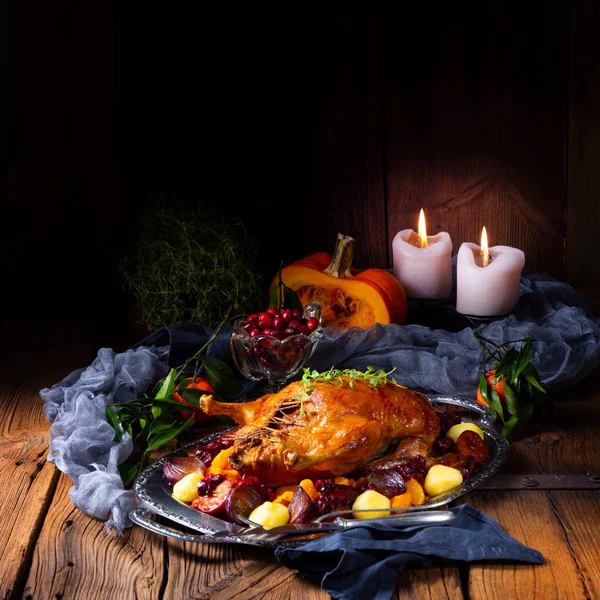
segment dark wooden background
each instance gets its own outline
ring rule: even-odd
[[[427,209],[431,231],[449,231],[456,251],[462,241],[477,241],[482,224],[488,228],[492,244],[514,245],[526,251],[528,271],[549,273],[574,285],[599,306],[600,290],[600,4],[596,0],[488,1],[443,4],[315,2],[207,3],[192,5],[50,0],[34,4],[11,1],[1,6],[9,48],[6,76],[8,174],[2,241],[2,273],[5,321],[37,323],[92,322],[121,328],[128,322],[127,295],[122,289],[116,264],[129,247],[139,214],[161,193],[219,208],[227,216],[241,218],[261,249],[256,268],[271,275],[281,260],[288,262],[314,251],[331,250],[337,231],[357,237],[357,266],[389,267],[391,241],[397,230],[415,226],[419,207]]]

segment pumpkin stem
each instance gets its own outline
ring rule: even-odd
[[[338,233],[334,253],[331,264],[323,272],[334,277],[345,278],[352,277],[351,270],[353,256],[354,238]]]

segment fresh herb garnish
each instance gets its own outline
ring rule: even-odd
[[[488,407],[503,422],[502,437],[510,437],[518,426],[522,427],[526,425],[534,414],[543,415],[551,409],[552,403],[546,395],[546,387],[540,380],[539,374],[531,362],[533,355],[533,338],[528,338],[497,344],[477,333],[473,333],[483,350],[482,366],[477,397],[479,403]]]
[[[341,370],[333,368],[322,373],[316,370],[305,368],[301,382],[303,390],[299,399],[301,403],[305,397],[310,396],[313,392],[312,384],[319,382],[326,382],[341,386],[347,382],[349,388],[354,390],[354,381],[362,381],[367,382],[374,390],[389,383],[399,387],[403,387],[394,380],[388,377],[395,371],[395,368],[386,373],[382,368],[376,371],[373,367],[368,366],[365,372],[355,369],[349,369]],[[304,415],[304,407],[302,403],[300,413]]]

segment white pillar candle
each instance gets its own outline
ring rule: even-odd
[[[398,278],[405,290],[407,296],[422,299],[441,299],[449,297],[452,292],[452,242],[448,233],[441,232],[433,236],[426,236],[424,218],[421,210],[420,230],[418,235],[413,229],[402,230],[395,237],[392,244],[393,264],[394,275]],[[422,243],[425,238],[427,243]]]
[[[525,261],[525,254],[520,250],[505,246],[497,246],[489,248],[489,263],[484,267],[484,252],[480,246],[469,242],[461,244],[458,254],[457,263],[457,312],[462,314],[485,317],[506,315],[511,312],[515,306],[519,297],[520,283],[520,277]]]

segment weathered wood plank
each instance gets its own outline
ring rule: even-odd
[[[431,233],[443,230],[451,234],[456,252],[463,241],[479,241],[481,227],[486,224],[492,245],[509,245],[524,249],[529,271],[547,271],[559,277],[564,276],[564,255],[565,137],[568,30],[568,10],[565,2],[553,0],[540,9],[539,3],[483,2],[476,9],[467,3],[438,6],[433,12],[428,5],[402,5],[383,11],[382,51],[387,129],[387,173],[389,238],[408,226],[416,229],[419,208],[425,207]]]
[[[287,228],[283,228],[286,238],[282,240],[288,257],[296,259],[305,254],[318,251],[332,252],[337,232],[356,237],[355,260],[357,266],[387,267],[388,253],[382,145],[380,88],[377,64],[377,26],[375,12],[366,4],[356,5],[334,2],[318,4],[318,19],[312,9],[279,2],[276,11],[276,40],[280,69],[280,129],[282,136],[278,138],[281,188],[286,194],[286,204],[302,212],[302,222],[310,227],[310,235],[289,237]]]
[[[60,338],[48,338],[44,345],[30,338],[23,331],[23,337],[10,345],[15,352],[2,361],[0,370],[0,478],[5,482],[9,482],[0,498],[0,565],[0,597],[5,598],[18,593],[26,576],[34,546],[56,486],[58,474],[54,466],[46,461],[49,438],[49,427],[42,410],[42,401],[38,394],[39,389],[52,384],[80,365],[80,361],[91,355],[90,343],[84,339],[73,338],[65,345],[60,345]]]
[[[576,572],[587,594],[586,598],[600,598],[600,492],[584,492],[556,491],[550,493],[549,497],[555,512],[556,517],[564,529],[565,536],[576,566]]]
[[[73,481],[65,475],[61,475],[56,492],[36,545],[30,571],[25,586],[24,597],[36,600],[61,598],[65,600],[85,598],[122,598],[161,599],[166,566],[164,560],[164,539],[138,527],[126,531],[122,537],[118,537],[116,532],[106,533],[102,522],[89,517],[71,504],[68,493]]]
[[[0,598],[7,598],[18,589],[26,575],[26,571],[36,539],[53,494],[58,476],[53,465],[46,462],[48,440],[41,430],[32,430],[31,432],[23,431],[12,434],[3,434],[0,444],[0,479],[8,484],[0,496],[0,563]]]
[[[549,474],[600,473],[600,386],[600,370],[596,370],[590,377],[576,386],[556,397],[556,411],[553,417],[544,422],[531,426],[526,437],[511,443],[510,458],[504,470],[514,473],[545,473]]]
[[[557,516],[550,493],[530,491],[514,492],[477,492],[469,495],[466,500],[498,521],[507,533],[521,542],[542,552],[546,559],[545,565],[488,564],[484,565],[471,564],[469,572],[469,593],[471,598],[478,599],[483,598],[491,600],[546,598],[562,598],[575,600],[595,597],[589,595],[584,582],[578,571],[578,562],[570,547],[565,528]],[[596,528],[591,515],[582,522],[582,528]],[[570,495],[574,503],[583,492],[559,492]],[[600,496],[595,492],[588,492],[595,495],[597,503]]]
[[[570,62],[568,150],[567,240],[567,273],[569,282],[579,287],[588,288],[588,295],[595,306],[599,307],[600,279],[600,59],[600,49],[598,43],[598,24],[600,20],[600,5],[594,0],[577,0],[572,3]]]
[[[165,598],[195,598],[199,600],[226,600],[236,598],[247,600],[257,599],[272,600],[281,600],[294,597],[301,597],[310,600],[324,599],[329,597],[316,583],[302,578],[294,571],[280,566],[274,557],[272,551],[231,545],[215,546],[192,545],[180,542],[169,541],[169,563],[168,580],[165,589]],[[463,600],[458,569],[453,567],[406,571],[398,579],[394,598],[398,600],[410,599],[440,599]],[[171,567],[175,564],[182,565],[178,570]]]
[[[196,598],[200,600],[211,600],[267,598],[283,598],[295,596],[296,590],[301,590],[303,597],[314,599],[328,597],[318,587],[300,579],[295,572],[281,567],[273,555],[273,551],[233,545],[194,545],[170,540],[168,545],[169,555],[169,564],[179,563],[183,568],[177,569],[169,569],[167,583],[165,589],[165,598]]]
[[[394,600],[436,600],[440,599],[457,600],[463,600],[464,596],[460,579],[459,568],[447,566],[418,570],[412,569],[404,572],[397,581]]]

